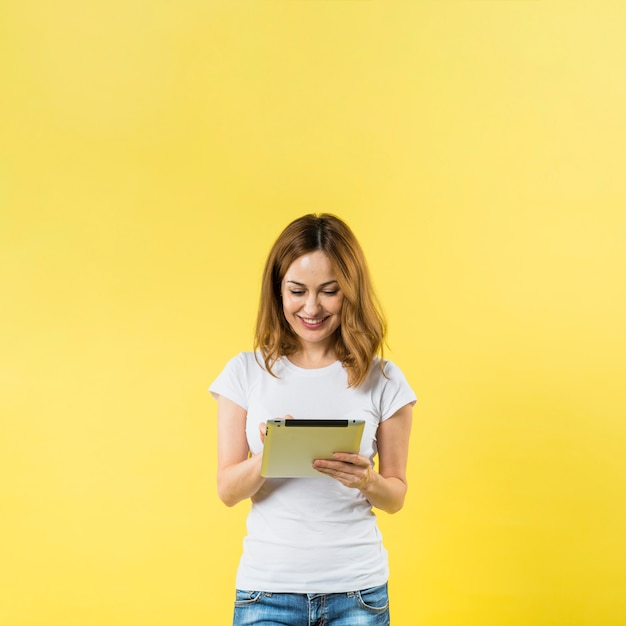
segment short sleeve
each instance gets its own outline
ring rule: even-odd
[[[417,401],[416,395],[408,383],[403,373],[394,363],[387,361],[384,367],[384,377],[381,373],[380,382],[380,397],[379,395],[381,421],[384,421],[396,413],[399,409],[408,404],[414,405]]]
[[[210,386],[209,391],[216,400],[219,395],[225,397],[247,410],[248,406],[247,387],[247,362],[245,353],[240,353],[229,361],[222,371]]]

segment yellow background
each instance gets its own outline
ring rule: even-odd
[[[232,354],[250,348],[261,267],[272,240],[289,220],[311,211],[333,211],[349,221],[364,247],[391,326],[388,355],[402,367],[420,398],[411,445],[410,492],[405,509],[396,516],[378,515],[391,557],[392,613],[395,626],[615,626],[626,623],[626,510],[625,287],[626,4],[621,2],[427,1],[3,0],[0,10],[0,386],[0,623],[4,626],[193,626],[228,623],[247,504],[229,510],[218,501],[215,488],[215,404],[205,389]]]

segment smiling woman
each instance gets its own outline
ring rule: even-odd
[[[387,556],[372,507],[393,513],[402,508],[407,488],[406,471],[412,408],[416,398],[400,369],[380,357],[385,331],[384,320],[375,301],[363,253],[350,228],[335,216],[309,214],[291,223],[278,238],[269,255],[264,272],[254,353],[243,353],[232,359],[210,388],[218,403],[218,494],[229,507],[249,497],[252,501],[245,547],[238,571],[234,624],[281,623],[305,623],[322,606],[328,626],[389,624]],[[311,465],[318,475],[312,478],[266,478],[261,475],[264,421],[281,416],[303,419],[358,419],[365,423],[359,453],[337,452],[330,458],[316,458]],[[378,454],[378,472],[373,469]]]
[[[317,317],[322,310],[327,314],[336,312],[330,303],[334,290],[341,294],[341,322],[328,335],[326,345],[346,369],[350,386],[362,384],[369,371],[373,355],[383,355],[383,342],[386,332],[386,324],[372,286],[366,260],[360,245],[350,228],[343,221],[332,215],[306,215],[290,223],[277,239],[268,257],[262,281],[261,297],[255,337],[255,347],[260,351],[269,373],[278,358],[288,356],[294,360],[311,357],[313,363],[322,356],[319,351],[302,353],[299,335],[295,328],[311,330],[302,320],[308,316],[309,325],[323,321]],[[319,293],[319,312],[309,304],[298,311],[300,316],[295,327],[289,316],[296,312],[293,308],[286,309],[286,301],[292,301],[291,296],[304,298],[307,290]],[[293,281],[291,293],[285,293],[286,280]]]

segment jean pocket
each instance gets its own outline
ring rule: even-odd
[[[373,613],[382,613],[389,609],[389,601],[387,584],[359,591],[356,594],[361,607]]]
[[[262,592],[258,591],[245,590],[241,590],[237,589],[236,592],[235,607],[239,607],[251,605],[256,603],[261,598]]]

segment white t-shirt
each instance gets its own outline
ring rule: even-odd
[[[320,474],[320,478],[268,478],[253,498],[236,583],[237,589],[291,593],[336,593],[363,589],[384,584],[388,577],[388,559],[372,508],[360,490],[346,487],[334,479]],[[373,365],[366,381],[357,388],[348,388],[347,374],[339,361],[321,369],[302,369],[283,357],[273,367],[274,377],[263,368],[260,354],[257,361],[253,352],[245,352],[232,358],[208,390],[216,397],[222,395],[247,410],[246,433],[250,450],[254,454],[262,451],[258,423],[289,414],[295,418],[329,419],[348,418],[365,420],[365,426],[360,453],[373,459],[377,451],[376,432],[379,424],[407,404],[415,404],[416,397],[401,371],[391,362],[385,362],[384,377],[378,362]]]

